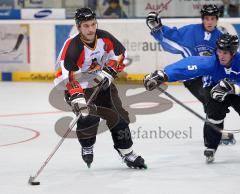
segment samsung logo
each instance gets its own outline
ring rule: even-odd
[[[52,15],[52,10],[42,10],[34,14],[34,17],[37,18],[43,18],[49,16],[51,13]]]

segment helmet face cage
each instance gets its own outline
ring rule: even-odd
[[[204,16],[216,16],[218,20],[219,14],[220,16],[220,11],[218,7],[216,5],[212,4],[207,4],[209,5],[204,5],[200,12],[200,13],[202,17],[203,20]]]
[[[221,35],[217,41],[217,49],[223,50],[225,51],[229,51],[233,54],[235,54],[237,52],[239,45],[239,40],[237,36],[236,35],[224,34],[222,35]]]
[[[94,19],[96,19],[96,14],[89,8],[80,8],[82,9],[77,9],[75,13],[75,21],[77,25],[81,25],[79,24],[83,21],[86,21]]]

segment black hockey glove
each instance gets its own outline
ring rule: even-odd
[[[213,87],[210,93],[212,98],[216,100],[217,101],[221,102],[225,100],[226,96],[230,94],[234,94],[239,95],[240,93],[240,86],[237,85],[233,83],[227,79],[225,77],[225,79],[220,81],[217,85]]]
[[[101,70],[98,74],[101,78],[102,79],[101,84],[103,84],[102,86],[102,90],[104,90],[104,91],[108,89],[108,88],[111,84],[116,77],[117,79],[117,72],[112,68],[108,66],[104,66],[102,70],[102,72]]]
[[[146,18],[146,23],[148,27],[149,27],[151,31],[155,31],[159,30],[162,26],[161,18],[160,17],[158,13],[156,12],[150,12]]]
[[[84,95],[85,94],[80,93],[76,93],[69,97],[69,101],[73,111],[77,116],[81,111],[82,116],[87,116],[89,113],[89,109],[86,102]]]
[[[149,91],[151,91],[156,88],[162,84],[167,81],[167,75],[161,70],[157,70],[153,73],[149,74],[145,76],[143,81],[144,83],[145,88]]]

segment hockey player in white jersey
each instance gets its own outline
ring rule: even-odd
[[[134,153],[132,146],[133,144],[129,127],[129,121],[128,112],[122,107],[122,103],[118,95],[117,87],[111,82],[116,78],[118,73],[125,69],[124,60],[126,56],[126,51],[123,45],[112,35],[108,32],[97,28],[96,14],[89,8],[82,8],[76,10],[75,18],[76,26],[79,33],[67,39],[58,58],[58,68],[56,81],[61,81],[66,87],[66,100],[72,107],[73,111],[77,113],[81,112],[83,116],[77,121],[77,133],[78,139],[82,147],[82,157],[89,167],[93,161],[93,147],[96,140],[96,136],[101,115],[101,110],[105,110],[107,112],[112,112],[115,114],[106,114],[103,119],[105,119],[110,130],[114,144],[114,147],[120,155],[128,167],[135,168],[146,168],[144,160],[142,157]],[[91,78],[94,79],[97,77],[103,87],[91,104],[97,107],[97,115],[89,114],[89,108],[86,103],[94,89],[87,84]],[[86,130],[91,132],[91,135],[86,135]],[[120,134],[129,134],[124,137]],[[113,124],[112,121],[117,118]]]

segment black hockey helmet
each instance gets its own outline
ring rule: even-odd
[[[214,4],[206,4],[208,5],[203,5],[202,9],[201,9],[200,13],[202,17],[203,20],[204,16],[216,16],[218,18],[220,14],[220,11],[218,7]]]
[[[79,8],[81,9],[77,9],[75,13],[75,18],[74,16],[76,24],[79,25],[82,21],[86,21],[94,19],[96,19],[96,14],[89,8]]]
[[[231,35],[228,33],[224,34],[223,34],[218,38],[217,43],[217,49],[226,50],[224,51],[229,51],[233,54],[235,54],[237,52],[239,45],[239,41],[238,36],[234,35]]]

